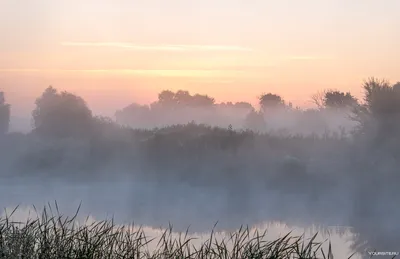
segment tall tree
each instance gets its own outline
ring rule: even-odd
[[[267,94],[262,94],[259,98],[259,104],[262,111],[264,112],[270,109],[281,108],[285,106],[285,102],[281,96],[275,94],[269,93]]]
[[[246,102],[236,102],[234,105],[234,107],[240,109],[244,109],[253,110],[254,108],[250,103]]]
[[[350,92],[346,93],[334,90],[335,91],[327,91],[324,96],[323,103],[325,107],[330,108],[345,108],[352,107],[357,104],[357,102],[356,98],[352,96]]]
[[[356,116],[352,117],[360,123],[360,129],[365,133],[369,133],[370,138],[376,139],[376,143],[384,143],[384,139],[391,139],[392,137],[396,137],[400,129],[400,92],[397,85],[390,85],[389,81],[371,78],[364,82],[363,88],[364,90],[364,104],[354,111]]]
[[[320,91],[316,93],[311,96],[311,102],[317,106],[319,108],[324,108],[324,102],[325,96],[327,91]]]
[[[175,94],[175,99],[177,104],[183,106],[187,106],[191,105],[192,101],[192,97],[189,91],[183,90],[178,90]]]
[[[353,107],[358,104],[358,103],[357,99],[353,96],[352,96],[350,92],[343,92],[336,90],[324,90],[326,91],[322,91],[315,94],[311,97],[312,102],[319,108],[346,108]]]
[[[393,85],[393,90],[397,93],[399,93],[400,91],[400,82],[397,82],[397,83]]]
[[[245,128],[251,130],[255,132],[262,132],[266,130],[266,122],[265,122],[263,114],[260,112],[258,112],[253,109],[253,110],[249,112],[245,119],[245,123],[244,124]]]
[[[398,84],[391,86],[389,82],[385,80],[380,80],[375,78],[371,78],[365,82],[363,86],[365,95],[364,99],[366,107],[370,114],[376,117],[380,117],[390,115],[400,115],[400,95],[398,91]]]
[[[143,123],[143,119],[144,121],[150,114],[150,109],[148,105],[142,105],[135,103],[133,103],[128,106],[120,110],[116,111],[115,115],[117,123],[134,126],[133,125],[137,126],[139,122],[140,123]]]
[[[4,134],[8,132],[9,128],[10,120],[10,105],[6,103],[5,96],[3,92],[0,92],[0,134]]]
[[[34,132],[44,136],[53,137],[84,137],[91,133],[92,125],[92,113],[84,100],[80,97],[65,91],[60,93],[54,88],[50,86],[43,93],[35,102],[36,106],[32,113],[33,120]]]
[[[206,95],[195,94],[191,99],[191,106],[200,107],[209,107],[215,104],[215,99]]]
[[[169,90],[165,90],[158,94],[158,103],[163,106],[174,106],[176,103],[175,97],[175,93]]]
[[[228,108],[239,109],[248,110],[249,112],[253,110],[254,110],[254,108],[251,103],[245,102],[241,101],[243,102],[238,102],[234,103],[230,102],[223,102],[216,105],[219,107],[223,107]]]
[[[215,104],[215,99],[207,95],[203,95],[199,94],[191,95],[189,91],[183,90],[178,90],[176,93],[169,90],[163,90],[158,96],[158,104],[161,107],[183,107],[187,106],[196,107],[209,107]]]

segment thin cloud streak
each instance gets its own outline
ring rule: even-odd
[[[323,60],[332,59],[327,57],[311,56],[292,56],[287,59],[292,60]]]
[[[62,42],[61,45],[63,46],[78,47],[104,47],[123,48],[136,51],[175,51],[179,52],[190,51],[239,51],[243,52],[254,51],[250,48],[230,45],[168,45],[170,44],[164,45],[138,45],[126,42]]]
[[[205,79],[206,80],[202,79],[196,79],[188,82],[192,83],[196,83],[209,84],[231,84],[236,82],[236,80],[221,80]]]
[[[187,77],[210,78],[227,77],[231,78],[238,77],[245,77],[250,75],[246,75],[245,71],[239,70],[232,70],[228,71],[224,70],[146,70],[124,69],[64,69],[0,69],[0,72],[9,72],[13,73],[30,72],[37,73],[66,72],[70,72],[100,74],[124,74],[136,76],[153,77]]]

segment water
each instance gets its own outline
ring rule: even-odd
[[[197,188],[186,185],[161,184],[139,181],[117,180],[92,183],[67,182],[59,180],[38,181],[33,179],[26,178],[3,181],[0,185],[0,205],[8,211],[12,211],[16,206],[20,206],[14,215],[15,219],[23,221],[33,214],[33,204],[40,210],[45,205],[49,203],[53,205],[56,199],[61,214],[73,215],[81,202],[80,221],[90,215],[92,220],[101,220],[113,218],[117,224],[128,224],[134,222],[136,226],[144,225],[145,233],[152,237],[161,235],[161,229],[172,224],[175,231],[184,231],[190,226],[190,235],[200,237],[197,242],[207,239],[209,232],[218,220],[217,230],[235,231],[242,224],[247,225],[262,232],[267,229],[267,237],[272,240],[281,237],[291,231],[296,235],[306,234],[306,239],[311,237],[319,231],[318,241],[330,240],[333,247],[335,258],[347,258],[352,252],[350,248],[353,233],[347,229],[341,234],[328,226],[324,231],[308,222],[305,218],[297,217],[298,224],[288,224],[276,221],[280,213],[288,213],[280,209],[276,199],[272,198],[273,193],[263,194],[269,195],[269,199],[250,199],[245,201],[239,201],[236,208],[229,205],[229,191],[213,188]],[[243,205],[253,212],[249,214],[239,213],[244,210]],[[297,208],[293,208],[293,218],[297,212],[301,208],[301,204]],[[259,200],[264,200],[263,205]]]

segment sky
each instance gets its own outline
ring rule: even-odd
[[[277,93],[298,106],[307,106],[311,95],[323,89],[335,89],[352,92],[356,96],[361,98],[361,83],[370,76],[388,79],[393,83],[400,80],[398,65],[400,58],[400,0],[301,0],[129,0],[0,0],[0,91],[4,91],[13,108],[13,113],[19,115],[28,114],[33,107],[35,98],[49,85],[78,94],[86,100],[95,113],[109,114],[133,102],[145,104],[156,100],[158,92],[165,89],[175,90],[184,89],[194,93],[209,94],[219,101],[248,101],[254,104],[260,94],[270,92]]]

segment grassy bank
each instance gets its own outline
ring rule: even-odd
[[[282,258],[333,258],[330,244],[327,252],[322,249],[322,243],[316,242],[317,234],[308,240],[303,236],[294,236],[290,233],[276,240],[268,240],[267,232],[253,232],[243,227],[221,239],[217,237],[219,233],[211,232],[210,236],[203,241],[197,242],[186,233],[175,234],[172,230],[172,226],[168,229],[161,232],[159,236],[148,236],[142,228],[132,226],[118,226],[111,220],[92,222],[86,221],[80,224],[77,219],[78,212],[72,217],[67,217],[60,214],[56,205],[55,214],[50,207],[36,214],[33,219],[28,219],[24,222],[15,222],[11,220],[14,212],[18,209],[0,219],[0,254],[1,258],[110,258],[273,258],[277,259]]]

